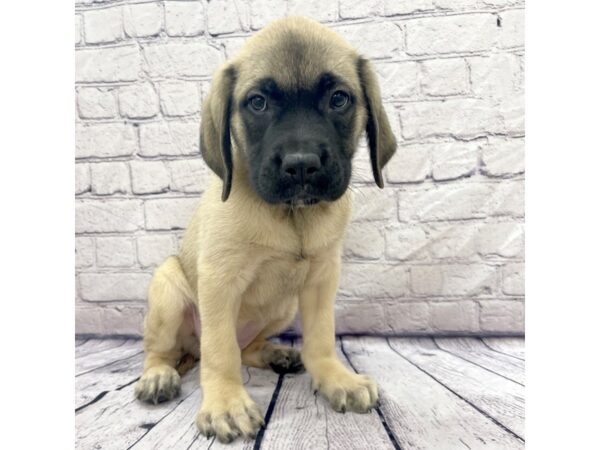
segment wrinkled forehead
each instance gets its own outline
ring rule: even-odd
[[[263,80],[269,79],[274,81],[278,88],[290,92],[302,90],[313,89],[322,81],[324,75],[331,76],[352,91],[358,93],[360,89],[357,67],[358,56],[354,49],[341,40],[327,40],[319,36],[303,35],[289,31],[279,35],[276,39],[268,40],[249,41],[239,56],[234,62],[236,69],[236,83],[234,95],[238,99],[247,95],[249,91],[257,88]]]

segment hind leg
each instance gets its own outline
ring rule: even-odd
[[[242,363],[247,366],[262,368],[270,368],[277,373],[281,374],[286,373],[295,373],[305,370],[300,357],[300,352],[296,349],[289,346],[273,343],[267,340],[267,337],[274,335],[282,331],[289,324],[290,320],[286,320],[276,321],[268,326],[246,347],[242,351]]]
[[[172,399],[179,394],[181,385],[180,376],[175,368],[177,363],[184,353],[184,343],[191,333],[190,326],[186,320],[186,314],[193,305],[193,294],[182,270],[178,258],[173,256],[166,259],[158,268],[154,274],[150,284],[148,298],[149,308],[145,318],[144,335],[144,344],[145,356],[143,373],[135,388],[136,397],[144,401],[156,403]]]

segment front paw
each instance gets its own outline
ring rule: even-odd
[[[240,436],[246,439],[253,439],[264,422],[261,409],[249,396],[241,386],[232,393],[225,389],[216,389],[217,396],[206,395],[196,419],[196,423],[201,434],[208,438],[216,435],[219,442],[228,443]]]
[[[314,379],[313,383],[313,387],[328,400],[330,404],[335,411],[344,413],[347,411],[351,411],[359,413],[366,413],[370,412],[372,408],[376,406],[378,399],[378,389],[376,383],[367,376],[353,373],[344,368],[339,368]]]
[[[135,396],[139,399],[143,401],[155,404],[170,400],[180,394],[181,386],[181,380],[180,376],[174,368],[167,365],[161,365],[148,368],[137,383],[135,387]]]

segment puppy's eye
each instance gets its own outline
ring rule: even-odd
[[[346,106],[348,103],[350,99],[349,94],[343,91],[335,91],[331,97],[330,101],[330,105],[332,109],[340,109]]]
[[[265,111],[267,107],[267,101],[265,97],[261,95],[254,95],[249,99],[249,103],[252,109],[256,111],[261,112]]]

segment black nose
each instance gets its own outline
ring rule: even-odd
[[[291,153],[284,156],[281,167],[282,171],[286,174],[291,176],[295,181],[303,183],[308,178],[315,173],[321,168],[321,162],[319,156],[313,153]]]

